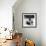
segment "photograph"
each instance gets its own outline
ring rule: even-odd
[[[22,27],[26,27],[35,28],[37,25],[37,13],[23,13],[22,16]]]

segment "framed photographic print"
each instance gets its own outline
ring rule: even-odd
[[[22,27],[25,27],[30,28],[28,27],[32,28],[36,28],[37,26],[37,13],[22,13]]]

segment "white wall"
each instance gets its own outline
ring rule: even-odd
[[[45,32],[46,28],[46,20],[45,22],[46,18],[46,12],[45,14],[46,11],[45,6],[46,8],[45,4],[46,4],[45,0],[24,0],[19,4],[15,3],[17,4],[14,4],[13,9],[14,16],[15,22],[14,21],[15,27],[16,30],[17,28],[18,32],[22,32],[23,33],[23,37],[26,38],[31,39],[35,41],[36,46],[46,46],[46,43],[45,45],[46,41],[45,42],[46,38],[45,40],[46,36],[45,37],[46,33],[46,30]],[[37,28],[22,28],[22,13],[37,13]],[[19,0],[18,2],[20,2]],[[17,7],[15,6],[17,5]],[[44,38],[43,39],[43,37],[44,37]]]
[[[6,27],[10,29],[12,28],[12,7],[16,1],[17,0],[0,0],[0,27]]]
[[[24,1],[20,4],[22,5],[20,5],[16,8],[14,13],[15,15],[15,27],[18,31],[23,33],[25,38],[28,37],[26,38],[31,39],[35,41],[37,46],[40,46],[40,41],[41,43],[40,38],[40,31],[41,33],[40,28],[40,16],[39,18],[40,14],[40,9],[41,11],[40,7],[41,3],[40,5],[40,0],[34,0],[36,1],[32,0],[22,0]],[[23,11],[25,13],[37,13],[37,28],[22,28],[22,15]],[[17,9],[17,10],[16,11],[16,9]]]
[[[42,0],[41,3],[41,18],[40,22],[41,24],[40,23],[41,27],[41,34],[42,46],[46,46],[46,0]]]

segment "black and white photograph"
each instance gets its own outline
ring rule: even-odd
[[[37,13],[23,13],[22,16],[22,27],[28,27],[35,28],[37,25]]]

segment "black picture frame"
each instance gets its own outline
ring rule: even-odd
[[[22,13],[22,28],[36,28],[37,26],[37,13]]]

